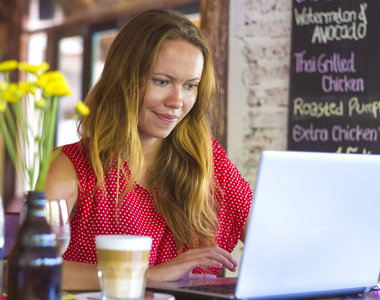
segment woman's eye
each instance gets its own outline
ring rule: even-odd
[[[196,89],[198,85],[194,83],[189,83],[191,84],[186,84],[185,87],[186,89],[191,90]]]
[[[154,79],[154,82],[159,86],[163,86],[167,84],[167,80],[158,79]]]

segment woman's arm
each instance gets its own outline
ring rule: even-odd
[[[62,152],[60,152],[50,166],[45,188],[47,200],[63,198],[67,200],[70,215],[72,215],[78,200],[78,180],[76,171],[70,159]],[[62,280],[62,290],[68,291],[99,290],[99,281],[97,275],[97,264],[91,264],[67,261],[63,261]],[[60,151],[58,148],[54,151]]]
[[[97,270],[97,264],[82,263],[69,261],[64,261],[62,265],[62,291],[99,291],[100,289],[98,276]]]
[[[78,181],[76,171],[70,159],[62,152],[60,152],[51,164],[49,168],[48,176],[46,182],[45,187],[46,197],[50,200],[63,198],[67,200],[69,211],[71,213],[78,199]],[[60,151],[58,148],[54,151]]]
[[[237,266],[236,262],[228,252],[216,246],[206,248],[190,250],[167,262],[163,263],[158,266],[149,267],[146,275],[148,281],[175,281],[185,277],[190,277],[191,271],[195,268],[200,266],[207,267],[212,267],[219,268],[224,266],[231,271],[235,271]],[[97,275],[97,264],[92,264],[64,261],[63,266],[63,272],[62,289],[65,291],[87,291],[98,290],[100,289],[99,282]],[[197,274],[195,275],[203,276],[203,274]]]

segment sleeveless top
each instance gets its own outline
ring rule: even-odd
[[[95,243],[95,236],[103,234],[124,234],[149,236],[153,239],[149,262],[150,266],[158,265],[178,256],[176,244],[172,233],[160,213],[156,210],[151,192],[138,184],[126,195],[119,207],[118,219],[116,221],[115,214],[116,201],[121,193],[117,189],[117,171],[116,167],[106,173],[104,181],[107,193],[105,198],[100,189],[93,193],[96,180],[93,170],[88,163],[88,156],[81,147],[81,141],[61,147],[61,151],[67,155],[73,164],[77,173],[80,186],[78,190],[78,201],[76,210],[71,222],[71,238],[68,248],[63,257],[66,260],[85,263],[97,263],[97,257]],[[224,196],[220,204],[219,217],[219,223],[216,240],[218,246],[229,252],[233,250],[239,239],[250,210],[252,199],[252,190],[248,182],[244,180],[229,159],[220,144],[213,138],[212,140],[215,178]],[[217,274],[221,269],[207,268],[209,269],[195,268],[194,273],[207,273]],[[126,185],[124,176],[120,176],[120,186]],[[188,251],[186,244],[182,251]],[[126,162],[124,168],[128,168]]]

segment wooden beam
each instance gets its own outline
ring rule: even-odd
[[[227,149],[227,96],[228,64],[228,42],[229,6],[229,0],[201,0],[201,29],[209,41],[212,55],[213,55],[214,65],[219,86],[219,91],[210,108],[210,114],[211,124],[214,136],[226,151]],[[223,269],[218,275],[218,277],[224,277],[225,273]]]
[[[229,0],[201,0],[201,29],[209,40],[215,68],[219,85],[219,92],[216,98],[213,102],[210,110],[213,133],[221,145],[226,149],[227,143],[227,91],[228,69],[228,35],[229,13]]]
[[[12,7],[10,11],[8,22],[8,46],[5,55],[5,60],[12,59],[20,61],[20,51],[21,39],[19,38],[21,35],[21,27],[22,17],[25,13],[26,7],[25,5],[26,1],[20,0],[16,0],[12,2]],[[5,149],[4,166],[4,178],[3,185],[4,189],[3,194],[4,198],[3,201],[5,209],[10,202],[11,203],[15,196],[15,184],[16,174],[15,169],[7,149]],[[15,83],[18,79],[17,72],[11,72],[11,81]]]
[[[93,5],[77,0],[73,1],[63,0],[55,0],[60,3],[65,13],[63,19],[58,21],[56,20],[41,21],[35,20],[34,21],[32,26],[26,22],[23,31],[26,32],[36,32],[49,29],[50,30],[62,27],[72,26],[105,22],[116,19],[122,19],[138,13],[148,9],[172,9],[182,6],[199,4],[200,0],[135,0],[111,1],[105,0],[99,1]]]

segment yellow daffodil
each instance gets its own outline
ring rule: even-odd
[[[60,71],[53,71],[42,74],[37,80],[37,84],[43,88],[44,92],[45,93],[52,96],[67,96],[72,94],[72,93],[64,76]]]
[[[20,82],[19,84],[19,88],[22,93],[22,95],[28,95],[26,94],[31,93],[33,95],[37,94],[36,93],[36,87],[32,84],[34,83],[28,82]]]
[[[0,112],[4,112],[7,106],[7,103],[4,101],[0,101]]]
[[[41,99],[35,102],[34,105],[35,103],[35,108],[38,109],[44,108],[46,106],[47,102],[45,98],[41,98]]]
[[[29,73],[38,75],[41,74],[49,69],[49,64],[45,62],[39,65],[35,65],[21,62],[19,65],[19,69]]]
[[[0,82],[0,92],[4,91],[4,89],[5,91],[7,87],[7,83],[5,82]]]
[[[44,92],[49,95],[56,96],[67,96],[72,94],[72,93],[68,86],[65,82],[51,82],[44,87]]]
[[[37,85],[41,87],[43,87],[52,82],[62,81],[63,80],[65,81],[64,75],[59,71],[49,71],[51,72],[47,72],[37,77]]]
[[[15,60],[6,60],[8,61],[1,62],[0,65],[0,72],[9,72],[17,68],[18,66],[18,62]]]
[[[90,111],[87,105],[85,104],[81,101],[80,101],[78,102],[77,103],[75,109],[77,114],[80,115],[86,116],[89,115]]]
[[[10,84],[8,88],[1,94],[1,98],[7,102],[9,103],[13,103],[16,102],[21,99],[22,95],[22,93],[20,90],[18,85],[13,83],[11,84]]]

